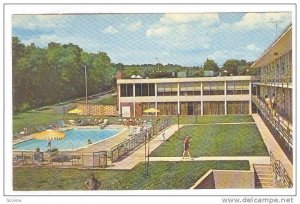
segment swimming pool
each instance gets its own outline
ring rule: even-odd
[[[88,139],[90,139],[92,143],[96,143],[111,137],[117,134],[123,130],[124,129],[116,128],[111,128],[101,129],[97,128],[89,129],[83,128],[85,129],[73,129],[66,131],[65,130],[66,137],[62,140],[52,140],[51,143],[52,149],[54,148],[58,148],[58,150],[75,150],[83,147],[87,145],[88,145]],[[48,141],[31,139],[20,143],[15,144],[13,147],[14,150],[22,151],[22,150],[26,151],[31,150],[35,151],[37,147],[39,147],[41,151],[46,151],[48,148]]]

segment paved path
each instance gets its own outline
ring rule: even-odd
[[[236,123],[212,123],[198,124],[184,124],[186,127],[186,125],[201,126],[216,125],[224,125],[222,124],[229,125],[235,125],[244,124],[242,125],[247,124],[255,124],[255,122],[238,122]]]
[[[278,144],[269,130],[264,123],[261,118],[258,114],[252,114],[253,117],[255,121],[259,131],[262,136],[262,138],[269,152],[272,151],[272,152],[274,156],[277,160],[280,160],[287,172],[287,173],[292,180],[293,182],[293,166],[292,164],[284,153],[281,148]]]
[[[150,161],[228,161],[247,160],[251,163],[260,164],[270,164],[270,157],[268,156],[216,156],[218,157],[213,156],[209,156],[207,157],[188,158],[176,157],[150,157]]]
[[[105,169],[131,169],[136,166],[136,165],[142,161],[145,161],[145,147],[144,145],[138,149],[134,152],[122,160],[111,164]],[[149,153],[150,153],[163,143],[165,142],[162,137],[162,135],[160,132],[157,137],[150,141],[149,149]],[[165,139],[167,139],[173,135],[178,129],[178,127],[177,125],[172,125],[164,131],[165,133]],[[148,144],[147,142],[146,149],[147,154],[148,152]],[[178,126],[181,127],[184,125],[182,125]]]

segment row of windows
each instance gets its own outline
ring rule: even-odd
[[[225,113],[225,102],[223,101],[209,101],[207,102],[203,102],[203,115],[224,115]],[[247,101],[228,101],[227,104],[227,114],[249,114],[249,102]],[[180,102],[180,115],[201,115],[201,102]],[[160,115],[177,115],[178,111],[177,106],[178,104],[175,102],[158,102],[157,105],[157,109],[161,111],[157,114]],[[147,115],[147,113],[144,113],[144,110],[155,107],[155,103],[151,102],[152,103],[141,103],[142,111],[143,115]]]
[[[229,81],[227,84],[226,94],[230,95],[245,94],[249,94],[249,81]],[[202,82],[203,90],[203,95],[225,95],[225,89],[224,82]],[[179,93],[181,96],[190,95],[201,95],[201,82],[185,82],[183,83],[179,83]],[[157,86],[157,96],[177,96],[178,92],[178,87],[177,83],[158,83]],[[155,83],[146,83],[144,84],[135,84],[135,96],[139,97],[140,96],[155,96]],[[133,96],[133,84],[121,84],[121,97],[129,97]]]

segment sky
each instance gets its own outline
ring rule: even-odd
[[[285,27],[291,23],[292,19],[290,12],[279,12],[275,13],[188,13],[184,14],[168,13],[140,14],[87,14],[65,15],[12,15],[12,35],[18,37],[22,43],[29,45],[33,43],[39,47],[47,47],[49,42],[55,42],[65,44],[72,43],[77,45],[87,52],[106,52],[111,59],[113,63],[134,64],[155,64],[159,62],[163,64],[177,64],[185,66],[201,66],[207,58],[212,59],[220,66],[228,59],[243,59],[247,61],[254,61],[267,49],[276,38],[276,21],[277,23],[277,36],[281,33]]]

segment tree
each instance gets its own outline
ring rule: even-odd
[[[238,74],[239,61],[235,59],[229,59],[228,61],[227,59],[223,66],[223,69],[227,71],[227,75],[230,75],[237,76]]]
[[[219,70],[219,68],[217,64],[214,60],[211,60],[207,58],[208,59],[204,62],[203,69],[205,71],[211,71],[218,72]]]

